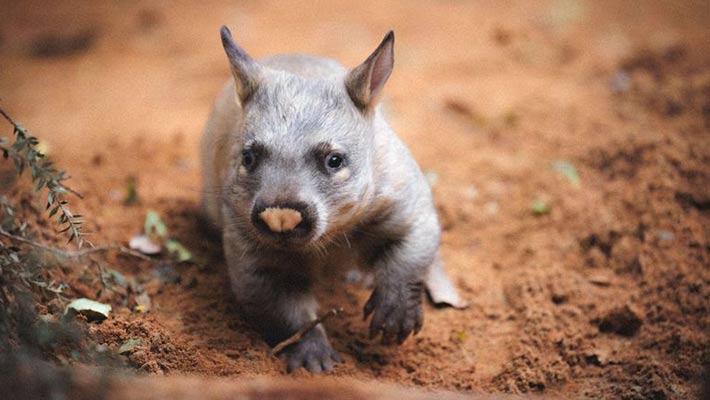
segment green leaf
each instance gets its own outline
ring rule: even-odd
[[[575,188],[581,187],[581,181],[576,169],[573,164],[568,161],[564,160],[557,160],[553,162],[553,168],[563,175]]]
[[[24,171],[25,165],[22,159],[17,159],[16,157],[15,162],[16,168],[18,171],[18,175],[22,175]]]
[[[108,317],[112,307],[109,305],[101,303],[85,298],[81,298],[71,302],[66,306],[64,314],[66,314],[73,312],[84,315],[89,321],[100,321],[104,320]]]
[[[39,191],[44,185],[44,180],[40,178],[35,185],[34,189],[35,191]]]
[[[138,201],[138,197],[136,187],[136,178],[130,175],[127,181],[126,194],[123,201],[124,205],[129,206],[134,204]]]
[[[465,342],[467,338],[467,336],[465,331],[454,331],[452,335],[452,339],[456,342],[460,344]]]
[[[165,247],[172,256],[179,262],[184,262],[188,261],[192,259],[192,255],[190,251],[177,241],[172,239],[165,240]]]
[[[140,339],[136,339],[130,338],[132,339],[129,339],[120,346],[118,350],[118,353],[124,355],[122,354],[130,353],[134,348],[138,346],[142,346],[142,342]]]
[[[156,211],[152,210],[148,210],[145,221],[144,226],[144,231],[145,235],[152,238],[156,236],[161,239],[165,239],[167,236],[167,228],[160,218]]]
[[[550,204],[546,201],[542,199],[539,198],[534,200],[531,206],[531,209],[534,214],[538,216],[544,215],[549,213],[551,209]]]
[[[106,272],[113,281],[115,283],[118,285],[125,287],[128,285],[128,281],[123,274],[113,269],[109,268],[105,268]]]

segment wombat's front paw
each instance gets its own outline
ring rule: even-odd
[[[334,362],[342,362],[341,358],[332,348],[327,338],[323,332],[317,328],[312,330],[301,338],[298,342],[288,347],[285,352],[287,359],[287,368],[288,372],[292,372],[301,367],[305,368],[312,373],[328,372],[332,371]]]
[[[370,327],[370,337],[373,338],[382,331],[382,344],[391,344],[395,339],[400,345],[412,332],[416,333],[421,329],[423,321],[422,303],[423,285],[422,281],[396,287],[388,286],[377,286],[364,308],[364,317],[366,318],[374,311]]]

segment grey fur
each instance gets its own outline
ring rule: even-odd
[[[401,342],[421,328],[423,284],[430,267],[438,255],[440,230],[429,186],[409,151],[389,127],[377,105],[377,95],[391,71],[393,58],[377,55],[383,49],[391,52],[394,38],[390,33],[365,63],[349,72],[334,60],[300,55],[278,56],[255,62],[231,40],[231,35],[222,28],[223,42],[235,77],[224,88],[207,123],[201,147],[204,185],[203,207],[210,220],[223,232],[224,248],[233,290],[243,316],[258,328],[272,344],[287,337],[304,324],[316,318],[317,303],[310,290],[313,274],[323,263],[352,262],[375,271],[375,289],[365,308],[365,316],[372,314],[371,336],[382,334],[383,343]],[[313,228],[307,237],[280,239],[261,234],[249,218],[257,201],[269,204],[295,202],[304,203],[313,215]],[[320,326],[288,351],[290,370],[303,366],[314,372],[328,371],[339,358],[328,342],[324,329]],[[337,150],[346,155],[346,166],[332,175],[323,170],[322,152]],[[257,167],[251,172],[242,167],[242,150],[258,145]],[[374,69],[382,80],[374,87],[370,77],[354,76]]]

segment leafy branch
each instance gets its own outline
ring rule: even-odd
[[[0,114],[13,126],[14,142],[10,144],[10,140],[4,137],[0,138],[0,148],[4,158],[12,160],[20,177],[27,168],[30,168],[31,179],[34,184],[34,190],[38,192],[44,188],[47,192],[46,210],[48,210],[50,218],[57,216],[57,222],[60,233],[65,233],[69,235],[68,243],[75,241],[80,249],[84,243],[92,244],[84,238],[86,234],[82,228],[82,215],[76,214],[69,210],[66,198],[69,193],[81,198],[83,197],[63,183],[68,177],[64,170],[57,170],[54,166],[37,147],[39,140],[11,118],[1,107]]]

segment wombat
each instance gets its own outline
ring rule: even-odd
[[[270,345],[281,341],[317,317],[317,303],[311,291],[314,273],[324,266],[348,263],[370,269],[374,275],[374,289],[364,308],[365,319],[371,314],[370,337],[381,334],[383,343],[400,343],[423,327],[422,297],[427,284],[433,298],[458,306],[463,304],[443,271],[438,253],[440,229],[429,185],[409,151],[388,126],[377,103],[394,66],[394,35],[391,30],[371,55],[360,65],[349,71],[332,59],[301,55],[279,55],[256,61],[234,42],[228,27],[221,27],[221,40],[234,74],[218,98],[206,126],[201,148],[204,186],[203,207],[210,221],[221,230],[224,250],[233,289],[242,316],[262,333]],[[303,367],[312,372],[330,371],[341,358],[332,348],[321,324],[286,349],[288,371]]]

